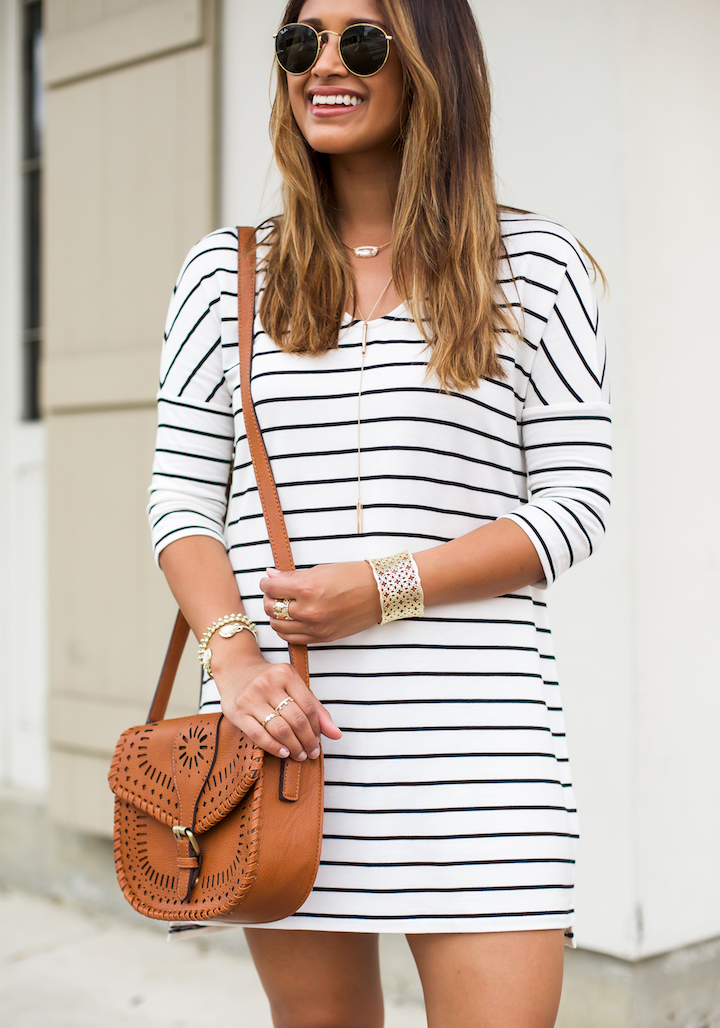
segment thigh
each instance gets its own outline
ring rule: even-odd
[[[251,928],[244,931],[260,978],[270,1003],[275,1028],[383,1028],[383,1005],[380,978],[377,935],[369,934]]]
[[[413,935],[407,936],[422,982],[428,1017],[428,1028],[554,1028],[561,993],[564,950],[564,934],[561,930],[498,933]]]

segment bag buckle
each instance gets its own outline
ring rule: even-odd
[[[176,839],[180,839],[187,838],[196,856],[200,857],[200,848],[194,833],[187,827],[177,825],[172,827],[172,832]]]

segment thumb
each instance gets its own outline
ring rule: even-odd
[[[274,568],[266,568],[266,574],[271,578],[282,576],[283,572],[273,567]]]
[[[331,716],[325,707],[319,703],[318,708],[319,725],[322,734],[331,739],[339,739],[343,736],[341,730],[336,726]]]

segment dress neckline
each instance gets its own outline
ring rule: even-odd
[[[372,319],[368,321],[368,325],[372,325],[385,319],[385,318],[392,317],[405,310],[406,305],[403,300],[397,307],[383,315]],[[364,319],[355,316],[347,311],[344,314],[342,327],[348,327],[352,322],[362,324]]]

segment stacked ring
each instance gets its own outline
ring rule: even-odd
[[[272,712],[259,722],[265,727],[270,720],[279,715],[285,705],[291,702],[295,702],[292,696],[287,696]]]
[[[273,606],[273,615],[276,619],[285,620],[295,620],[290,616],[289,611],[290,599],[277,599]]]

